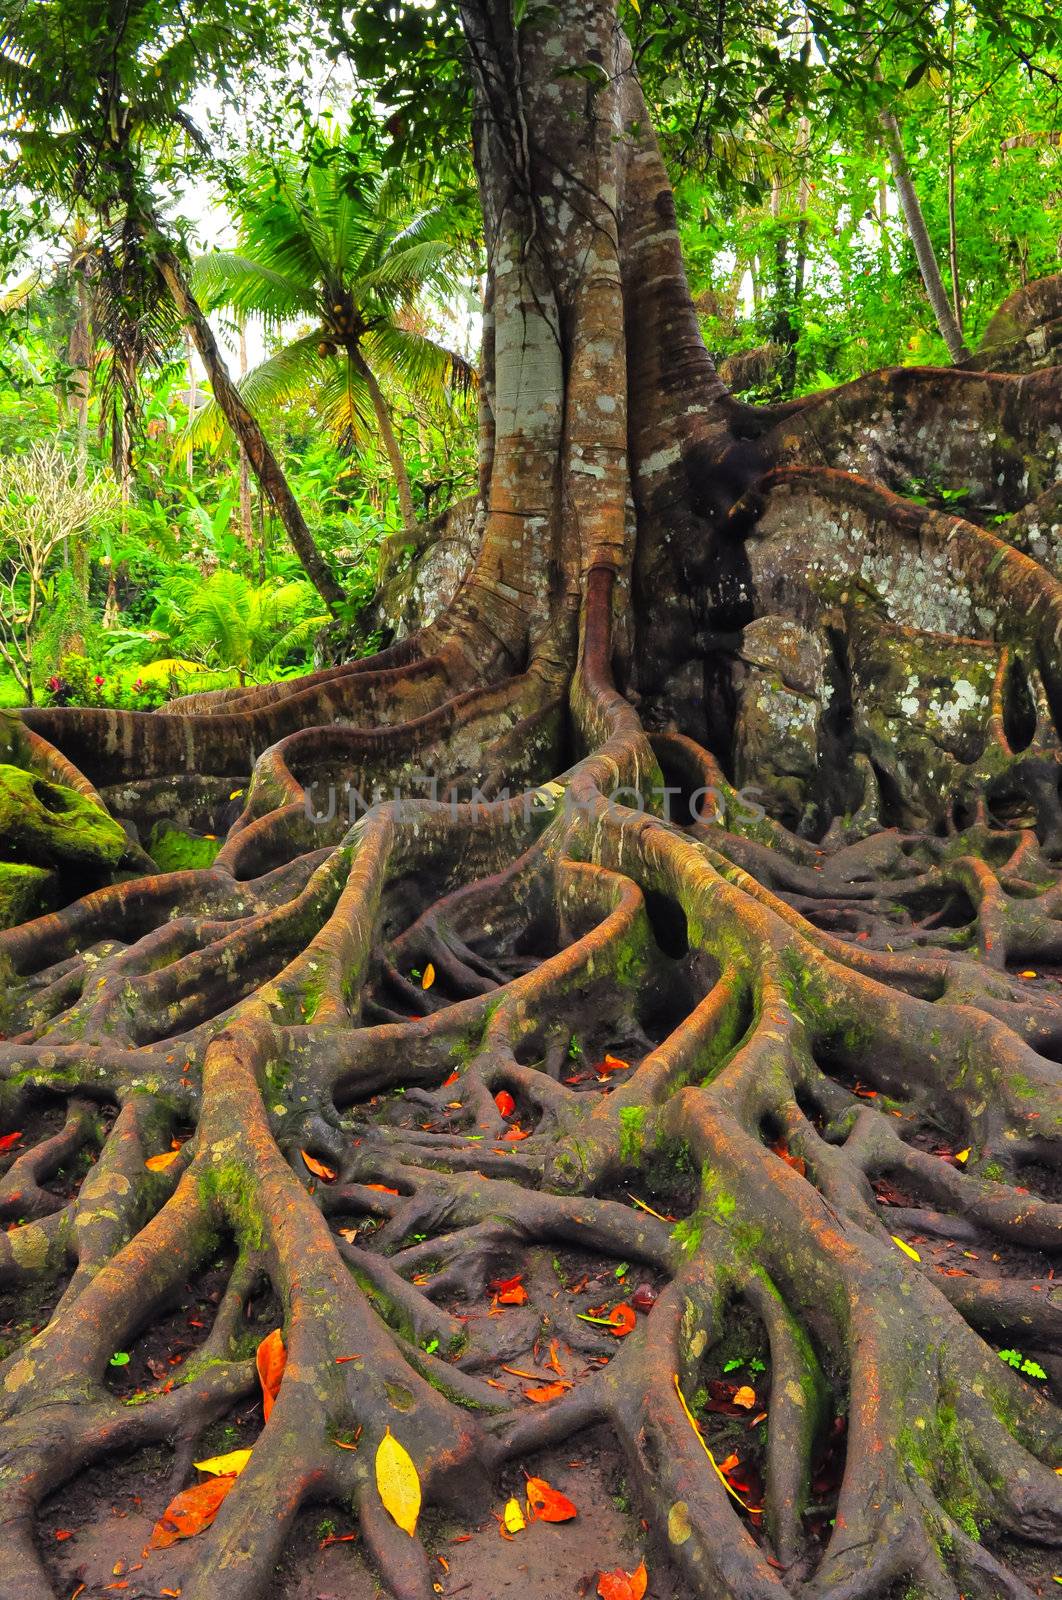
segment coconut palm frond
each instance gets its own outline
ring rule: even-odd
[[[197,258],[189,266],[189,279],[194,293],[210,310],[224,305],[240,311],[259,313],[272,322],[315,310],[315,295],[305,284],[265,263],[234,252],[214,251]]]

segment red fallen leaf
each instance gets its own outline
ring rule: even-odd
[[[780,1140],[768,1146],[772,1151],[793,1168],[802,1176],[806,1176],[806,1163],[803,1157],[792,1154],[788,1149],[784,1140]]]
[[[610,1313],[609,1320],[610,1325],[608,1331],[616,1337],[624,1337],[630,1333],[636,1325],[636,1315],[632,1307],[624,1303],[615,1306]]]
[[[565,1381],[561,1381],[530,1389],[525,1389],[524,1394],[528,1400],[538,1403],[547,1403],[562,1396],[572,1388],[572,1383]]]
[[[510,1142],[523,1140],[530,1136],[530,1130],[523,1130],[517,1125],[513,1125],[502,1137],[503,1142],[509,1141]]]
[[[602,1061],[595,1064],[593,1070],[598,1074],[606,1074],[617,1071],[629,1069],[630,1063],[614,1056],[607,1052]]]
[[[512,1287],[501,1291],[497,1296],[498,1303],[504,1305],[524,1305],[529,1301],[526,1289],[520,1283]]]
[[[268,1421],[280,1387],[287,1357],[282,1330],[276,1329],[266,1336],[259,1345],[256,1354],[256,1366],[263,1393],[263,1418]]]
[[[443,1082],[442,1087],[446,1087],[451,1085],[459,1080],[459,1073],[455,1070]]]
[[[943,1275],[950,1276],[963,1276],[972,1275],[964,1269],[953,1267],[945,1267],[938,1264],[936,1270]]]
[[[0,1153],[10,1150],[22,1137],[22,1131],[18,1130],[7,1134],[0,1137]]]
[[[858,1096],[869,1099],[878,1097],[878,1091],[867,1088],[858,1082],[854,1085],[853,1092]]]
[[[302,1149],[300,1153],[305,1164],[311,1173],[327,1182],[333,1182],[337,1175],[335,1171],[323,1163],[318,1161]]]
[[[148,1549],[164,1549],[182,1539],[193,1537],[209,1526],[215,1518],[222,1502],[237,1481],[234,1476],[224,1477],[213,1477],[178,1494],[170,1503],[153,1529]]]
[[[57,1541],[65,1541],[73,1536],[73,1530],[61,1529],[56,1529],[54,1536]]]
[[[532,1477],[527,1480],[527,1503],[529,1520],[539,1520],[556,1523],[570,1520],[578,1515],[577,1509],[570,1499],[550,1486],[546,1480]]]
[[[500,1090],[494,1096],[495,1103],[501,1116],[507,1118],[512,1115],[515,1109],[515,1101],[512,1095],[506,1090]]]
[[[396,1189],[379,1183],[369,1183],[362,1186],[368,1189],[378,1192],[397,1196],[400,1192]]]
[[[596,1593],[604,1600],[643,1600],[647,1586],[647,1571],[643,1560],[632,1574],[618,1567],[609,1573],[601,1572]]]
[[[489,1289],[499,1295],[522,1285],[522,1272],[505,1279],[489,1280]]]
[[[319,1549],[323,1549],[328,1546],[343,1542],[350,1542],[356,1540],[358,1536],[356,1533],[350,1533],[343,1535],[334,1535],[326,1536],[319,1544]]]

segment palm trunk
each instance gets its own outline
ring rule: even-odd
[[[333,612],[345,596],[318,548],[280,465],[261,428],[233,384],[211,328],[189,286],[175,254],[155,232],[155,257],[160,271],[187,326],[211,383],[214,397],[242,446],[264,494],[271,500],[309,579]]]
[[[357,346],[349,346],[348,356],[363,379],[369,392],[381,437],[391,466],[397,489],[404,528],[409,531],[418,523],[413,503],[409,476],[399,446],[384,396],[374,375]]]
[[[881,116],[898,196],[926,290],[940,332],[948,349],[952,362],[958,364],[970,357],[946,292],[904,151],[901,133],[896,117],[891,111],[883,111]]]

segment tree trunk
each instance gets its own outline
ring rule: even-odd
[[[904,150],[901,130],[893,112],[884,111],[881,117],[898,197],[926,291],[940,332],[953,362],[959,363],[968,359],[970,353],[966,346],[954,311],[949,303]]]
[[[254,538],[250,481],[250,465],[246,449],[241,441],[238,441],[239,461],[239,495],[241,531],[249,556],[254,553]],[[248,361],[245,320],[241,317],[239,327],[239,375],[241,379],[247,375]]]
[[[70,708],[24,712],[25,759],[101,793],[143,836],[179,813],[223,839],[211,866],[120,880],[0,936],[10,1011],[0,1049],[8,1120],[25,1144],[0,1187],[14,1226],[0,1238],[33,1338],[5,1363],[0,1386],[0,1600],[110,1582],[117,1545],[89,1535],[119,1489],[96,1465],[116,1452],[138,1499],[130,1555],[199,1459],[238,1444],[251,1452],[208,1528],[149,1556],[150,1589],[237,1600],[335,1588],[318,1523],[359,1536],[351,1592],[380,1581],[396,1600],[500,1593],[517,1558],[529,1593],[556,1593],[557,1573],[648,1560],[650,1594],[700,1599],[1017,1599],[1051,1578],[1062,1511],[1059,1312],[1045,1252],[1058,1246],[1061,1084],[1055,968],[1061,961],[1059,754],[1052,709],[1062,705],[1062,585],[1028,550],[1056,516],[1061,376],[900,369],[772,408],[736,403],[711,369],[683,272],[672,197],[623,34],[608,0],[561,0],[514,25],[509,0],[470,0],[461,10],[476,89],[475,145],[489,266],[480,374],[482,492],[477,555],[435,623],[377,656],[281,683],[191,697],[149,717]],[[540,1501],[542,1479],[570,1496],[591,1530],[524,1528],[500,1557],[494,1516],[513,1494]],[[912,477],[1013,519],[1013,546],[955,511],[903,498]],[[407,1514],[416,1488],[449,1519],[395,1522],[386,1459],[400,1447]],[[75,1200],[41,1186],[58,1161],[99,1149]],[[623,1479],[634,1516],[613,1519],[606,1489]],[[267,1408],[247,1353],[263,1336]],[[460,1533],[437,1563],[433,1541],[455,1515]],[[174,1441],[172,1472],[140,1452]],[[76,1551],[52,1536],[76,1524]]]
[[[408,473],[394,429],[387,403],[376,378],[358,347],[352,344],[347,347],[347,355],[367,386],[380,434],[396,484],[404,530],[416,528],[417,520]]]
[[[314,541],[285,476],[256,419],[251,414],[230,377],[211,328],[188,285],[176,256],[156,232],[153,247],[159,269],[189,330],[210,382],[215,399],[247,455],[260,487],[275,508],[305,572],[331,611],[343,601],[343,592]]]

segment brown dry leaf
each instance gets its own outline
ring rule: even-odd
[[[268,1421],[280,1387],[287,1357],[282,1330],[277,1328],[264,1338],[259,1345],[256,1354],[256,1366],[263,1393],[263,1418]]]
[[[193,1537],[209,1526],[215,1518],[222,1502],[237,1481],[233,1475],[211,1478],[179,1493],[170,1503],[153,1529],[148,1549],[164,1549],[182,1539]]]
[[[335,1180],[337,1172],[308,1154],[304,1149],[300,1153],[305,1164],[311,1173],[327,1182],[331,1182]]]

